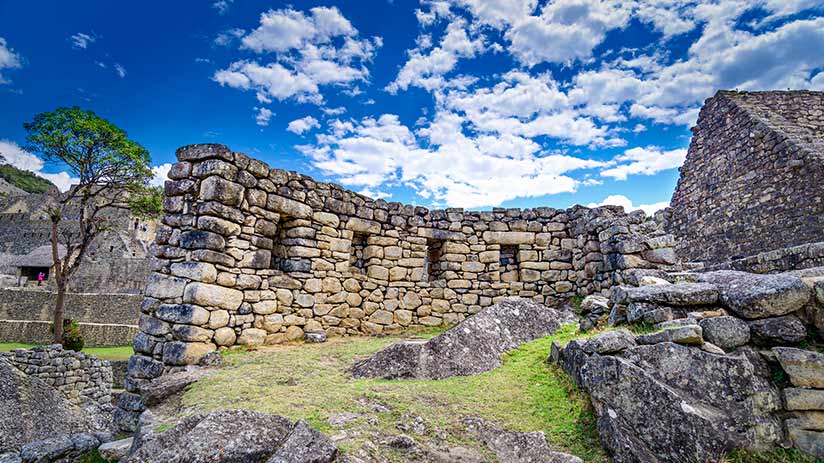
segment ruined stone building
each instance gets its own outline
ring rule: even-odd
[[[676,263],[671,238],[641,212],[626,214],[618,207],[555,209],[496,209],[480,212],[458,209],[434,210],[367,198],[332,184],[320,183],[306,176],[277,169],[221,145],[194,145],[180,148],[166,184],[165,215],[157,234],[157,264],[148,281],[135,348],[140,355],[133,361],[159,366],[191,363],[219,346],[252,345],[302,339],[305,332],[324,332],[329,335],[393,333],[409,327],[452,325],[507,296],[518,296],[549,304],[565,301],[573,297],[607,291],[610,286],[624,282],[626,269],[668,266]]]
[[[733,261],[729,266],[761,272],[824,265],[824,144],[824,92],[800,91],[738,92],[723,90],[705,102],[696,124],[686,160],[669,209],[662,214],[667,224],[666,228],[678,238],[676,248],[680,257],[687,261],[717,264]]]
[[[127,211],[114,210],[105,212],[112,229],[96,238],[70,283],[66,308],[68,317],[79,320],[88,344],[128,344],[136,329],[140,300],[149,272],[149,247],[154,239],[157,221],[147,221],[131,216]],[[0,341],[29,342],[47,342],[50,337],[49,325],[54,301],[54,284],[50,274],[53,261],[51,246],[51,224],[46,210],[57,202],[59,193],[55,190],[44,194],[10,194],[0,199]],[[77,224],[72,222],[73,212],[69,210],[60,225],[61,233],[76,233]],[[41,272],[45,277],[43,284],[38,284],[38,276]],[[60,246],[60,256],[65,255],[65,247]]]

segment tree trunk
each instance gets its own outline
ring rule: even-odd
[[[59,281],[58,281],[57,288],[57,293],[55,303],[53,322],[54,330],[54,344],[62,344],[63,336],[64,305],[66,286]]]
[[[53,263],[53,273],[57,288],[57,292],[53,317],[53,323],[54,343],[58,344],[62,344],[63,334],[64,305],[66,286],[64,275],[64,270],[59,255],[58,230],[59,215],[55,212],[52,216],[51,239]]]

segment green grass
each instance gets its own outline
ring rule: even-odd
[[[822,463],[823,460],[818,459],[794,449],[777,449],[768,453],[755,453],[738,450],[735,450],[726,457],[725,463]]]
[[[133,354],[132,346],[117,346],[113,347],[86,347],[81,351],[85,353],[95,355],[102,359],[109,360],[126,360]],[[23,348],[27,349],[37,346],[32,344],[10,343],[0,343],[0,352],[6,352],[18,348]]]
[[[184,409],[192,411],[241,408],[279,414],[294,420],[303,418],[323,432],[335,432],[328,422],[330,415],[343,412],[363,413],[350,425],[384,434],[398,434],[395,425],[406,413],[421,416],[431,429],[437,428],[446,432],[448,442],[458,445],[472,441],[465,434],[460,419],[469,414],[479,415],[512,431],[543,431],[558,450],[568,451],[590,462],[605,462],[606,458],[599,445],[593,415],[586,397],[578,392],[567,376],[558,367],[545,364],[552,340],[563,343],[580,336],[574,326],[566,326],[552,336],[528,343],[504,356],[502,367],[479,375],[438,380],[392,380],[370,379],[353,380],[345,371],[356,359],[363,358],[396,341],[396,337],[334,339],[324,344],[271,347],[239,355],[235,353],[225,356],[226,366],[212,376],[193,385],[183,396]],[[369,412],[375,403],[389,405],[389,412]],[[345,444],[345,448],[357,448],[361,442],[356,439]],[[426,338],[435,335],[437,330],[420,334]]]
[[[0,178],[5,179],[8,183],[29,193],[37,194],[46,192],[49,188],[54,187],[53,183],[43,178],[38,176],[31,172],[19,169],[7,164],[0,164]]]

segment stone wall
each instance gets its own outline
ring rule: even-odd
[[[65,303],[65,316],[83,323],[96,323],[136,325],[138,321],[142,296],[133,294],[67,293]],[[0,320],[24,320],[51,321],[56,293],[49,291],[30,288],[0,288]]]
[[[71,403],[80,406],[86,405],[90,402],[106,408],[111,407],[112,370],[108,361],[100,360],[96,356],[62,349],[62,345],[57,344],[27,349],[16,349],[0,355],[26,374],[38,378],[63,393]]]
[[[302,339],[305,332],[324,331],[328,336],[392,333],[411,327],[452,325],[508,296],[518,296],[549,304],[580,295],[603,292],[622,282],[624,269],[674,264],[673,241],[641,213],[625,214],[621,208],[503,209],[481,212],[453,209],[430,211],[421,207],[372,200],[332,184],[319,183],[306,176],[276,169],[220,145],[193,145],[179,149],[166,186],[165,215],[156,238],[157,265],[148,282],[140,322],[141,333],[135,339],[134,373],[141,376],[141,365],[156,373],[152,362],[173,365],[189,364],[219,346],[252,345]]]
[[[717,263],[804,244],[824,241],[824,132],[824,92],[797,91],[785,92],[739,92],[721,91],[705,102],[693,131],[693,136],[685,164],[680,168],[681,176],[671,201],[671,209],[665,214],[668,231],[678,238],[677,252],[684,260]]]
[[[774,273],[792,270],[799,270],[817,267],[824,267],[824,242],[818,242],[774,250],[739,259],[733,260],[718,264],[704,265],[703,270],[737,270],[758,273]]]
[[[0,319],[0,342],[7,342],[29,344],[47,344],[53,341],[52,322],[48,321],[24,320],[6,320]],[[79,327],[85,345],[89,347],[114,346],[123,346],[130,345],[139,330],[137,325],[91,323],[80,323]]]

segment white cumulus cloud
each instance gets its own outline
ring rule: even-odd
[[[62,191],[67,191],[72,184],[77,184],[80,180],[72,177],[66,172],[50,173],[46,173],[42,171],[44,164],[43,160],[31,153],[25,150],[16,143],[10,140],[0,139],[0,157],[5,160],[4,162],[19,169],[29,171],[52,182]]]
[[[683,149],[665,150],[652,146],[653,147],[637,147],[627,150],[622,154],[615,157],[611,162],[614,166],[601,171],[600,175],[606,177],[610,177],[616,180],[626,180],[629,175],[653,175],[659,172],[680,167],[686,158],[687,150]]]
[[[0,84],[6,84],[9,82],[4,77],[2,72],[6,69],[13,69],[22,67],[22,62],[21,57],[8,46],[6,40],[2,37],[0,37]]]
[[[311,116],[306,116],[306,117],[294,120],[289,123],[287,127],[287,130],[296,134],[301,135],[305,132],[311,130],[312,128],[316,128],[320,127],[318,120]]]
[[[96,36],[80,32],[72,35],[68,39],[74,49],[86,49],[89,45],[97,40]]]
[[[651,203],[653,204],[642,204],[634,206],[632,201],[627,196],[621,195],[610,195],[599,203],[590,203],[586,206],[592,208],[607,205],[622,206],[627,213],[636,210],[643,210],[647,216],[652,216],[656,212],[669,206],[669,201]]]

